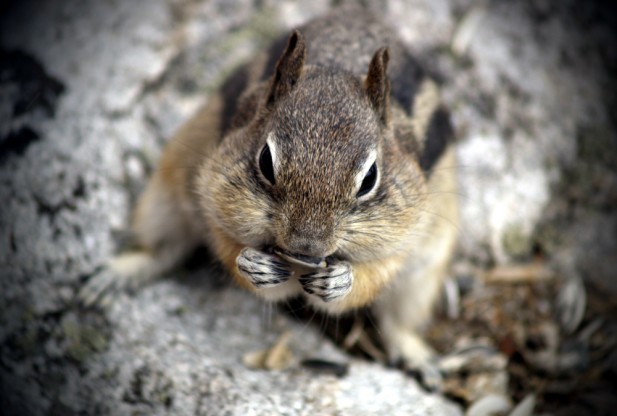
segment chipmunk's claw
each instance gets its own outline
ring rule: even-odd
[[[277,255],[266,253],[250,247],[246,247],[241,251],[236,260],[239,273],[248,280],[251,284],[257,288],[264,288],[273,287],[287,281],[290,277],[292,273],[288,265],[280,259]]]
[[[116,293],[122,290],[122,282],[114,272],[107,267],[103,267],[96,272],[78,292],[77,299],[80,304],[85,307],[104,306],[109,302],[111,297]]]
[[[345,296],[352,290],[353,276],[351,264],[342,260],[341,262],[332,263],[323,268],[319,268],[301,276],[299,280],[305,292],[320,298],[325,302],[330,302]]]
[[[158,257],[153,257],[150,253],[139,251],[121,254],[111,259],[91,276],[78,293],[77,298],[78,303],[86,307],[104,307],[111,303],[116,296],[121,292],[134,290],[143,286],[161,276],[157,271],[161,269]]]
[[[442,390],[443,386],[443,376],[439,369],[437,362],[433,360],[412,365],[408,364],[405,365],[406,373],[415,378],[427,391],[434,392],[438,392]]]

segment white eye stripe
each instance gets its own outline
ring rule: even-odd
[[[361,168],[356,175],[355,181],[356,185],[356,192],[359,191],[366,176],[372,166],[376,162],[377,156],[377,149],[371,149],[368,156],[364,162]],[[379,171],[377,171],[377,181],[373,189],[365,197],[372,194],[374,189],[376,189],[380,178]]]
[[[266,142],[269,148],[272,162],[272,164],[275,175],[278,173],[279,169],[279,161],[277,155],[277,149],[275,143],[275,136],[273,132],[270,132],[267,137],[267,138]]]
[[[356,176],[356,186],[358,189],[361,185],[366,175],[373,164],[376,160],[377,153],[376,150],[371,150],[367,158],[359,171]]]

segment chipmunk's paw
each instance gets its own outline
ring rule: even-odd
[[[149,253],[139,251],[121,254],[113,258],[106,264],[97,270],[88,280],[77,294],[77,301],[82,305],[87,307],[96,306],[105,307],[112,301],[117,294],[123,291],[131,291],[143,286],[157,277],[157,259],[153,257]]]
[[[305,292],[320,298],[325,302],[329,302],[346,296],[352,289],[353,278],[352,267],[349,262],[342,261],[340,262],[332,263],[323,268],[319,268],[309,273],[302,275],[299,280]]]
[[[400,367],[408,373],[414,376],[428,391],[440,391],[443,383],[443,378],[440,370],[437,356],[431,348],[415,332],[407,330],[401,330],[391,341],[389,348],[389,359],[391,363]]]
[[[415,377],[422,385],[427,390],[433,392],[441,391],[443,384],[443,377],[441,372],[440,372],[437,360],[433,359],[428,361],[420,362],[413,364],[408,364],[405,366],[407,373]]]
[[[292,273],[290,267],[276,255],[257,250],[250,247],[246,247],[241,251],[236,260],[236,263],[240,274],[250,282],[257,288],[264,288],[273,287],[287,281],[290,277]]]
[[[122,290],[124,285],[122,279],[112,270],[109,267],[103,266],[92,275],[86,283],[80,290],[77,295],[77,301],[85,307],[100,306],[104,307],[110,302],[114,294]]]

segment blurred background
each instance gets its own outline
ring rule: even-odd
[[[529,0],[523,1],[415,0],[357,1],[389,22],[407,45],[438,77],[457,132],[462,209],[460,244],[445,308],[427,334],[442,355],[471,343],[486,345],[492,361],[476,354],[451,371],[444,395],[427,395],[409,378],[380,364],[365,351],[350,355],[337,341],[322,337],[318,326],[303,324],[221,282],[220,273],[201,264],[131,296],[122,293],[107,310],[82,310],[73,301],[76,289],[119,248],[132,206],[169,137],[234,70],[281,33],[337,6],[342,1],[194,0],[137,0],[131,1],[33,0],[0,3],[0,320],[0,406],[5,414],[358,414],[459,414],[492,393],[504,413],[526,399],[535,401],[535,411],[562,414],[611,414],[617,377],[617,91],[617,8],[609,2]],[[298,357],[316,356],[352,365],[345,378],[311,373],[299,364],[284,373],[247,370],[239,358],[246,352],[263,348],[289,328],[295,335],[291,344]]]

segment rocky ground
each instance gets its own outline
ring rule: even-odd
[[[318,325],[297,320],[226,284],[220,273],[202,260],[135,294],[120,294],[107,310],[80,308],[74,301],[76,291],[120,246],[131,206],[158,158],[162,145],[178,126],[203,103],[229,72],[280,32],[332,8],[331,2],[162,0],[113,2],[54,0],[44,2],[22,1],[0,7],[0,371],[2,414],[205,414],[460,414],[481,397],[451,380],[447,395],[425,393],[412,377],[356,354],[350,354],[322,333]],[[598,2],[499,2],[393,0],[363,4],[384,15],[411,48],[439,72],[458,134],[462,207],[460,249],[452,272],[455,292],[463,294],[458,307],[429,330],[432,341],[445,354],[464,337],[487,338],[502,371],[497,394],[515,403],[530,395],[538,399],[539,411],[559,411],[559,394],[547,395],[544,382],[556,367],[537,369],[538,353],[547,350],[563,358],[562,344],[550,341],[580,339],[589,359],[577,367],[604,392],[617,378],[614,331],[616,318],[617,186],[616,85],[617,53],[615,9]],[[290,333],[291,364],[286,370],[268,371],[248,368],[242,359],[246,354],[272,346],[283,333]],[[606,395],[591,396],[596,409],[604,409]],[[540,328],[528,324],[538,316],[548,323]]]

